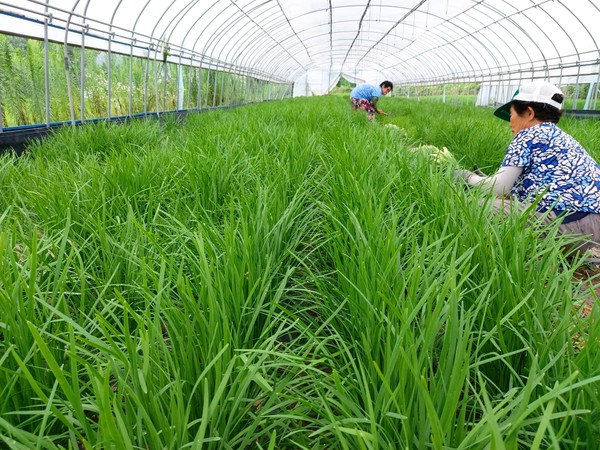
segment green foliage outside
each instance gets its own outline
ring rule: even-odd
[[[464,83],[453,83],[417,86],[397,86],[394,95],[399,95],[417,99],[434,100],[452,104],[465,105],[475,105],[478,97],[481,83]],[[590,86],[588,82],[578,84],[561,84],[561,89],[565,95],[564,108],[580,110],[586,109],[595,110],[598,102],[593,100],[586,106],[586,100]]]
[[[84,52],[84,78],[82,91],[81,68],[81,47],[68,47],[69,72],[74,120],[120,116],[151,112],[161,112],[182,109],[196,109],[235,105],[269,99],[283,98],[291,92],[289,86],[216,70],[200,69],[181,65],[182,92],[182,107],[178,109],[180,93],[178,65],[164,62],[160,59],[144,59],[104,52],[86,48]],[[24,38],[0,35],[0,105],[4,127],[46,123],[45,71],[43,42]],[[49,42],[49,76],[50,122],[71,121],[71,105],[69,101],[67,78],[64,66],[64,45]],[[109,93],[109,57],[110,61],[110,112],[108,103]]]
[[[347,80],[342,76],[341,76],[332,92],[330,93],[335,94],[349,94],[356,85],[355,83],[352,83]]]
[[[49,139],[32,146],[22,158],[0,157],[0,448],[299,449],[373,449],[591,449],[600,445],[600,315],[597,306],[587,318],[579,318],[577,307],[594,294],[572,277],[583,262],[566,258],[559,246],[570,238],[555,239],[556,227],[526,226],[526,216],[496,217],[490,213],[490,196],[455,184],[451,170],[474,163],[493,171],[511,137],[506,123],[493,118],[490,110],[385,98],[381,107],[392,114],[369,124],[364,113],[352,111],[342,96],[285,100],[188,116],[186,123],[141,121],[122,126],[105,123],[61,130]],[[564,125],[598,157],[600,152],[598,121],[565,121]],[[423,144],[445,147],[457,158],[434,159],[416,150]]]

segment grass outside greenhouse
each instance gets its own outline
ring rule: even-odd
[[[331,96],[285,100],[188,116],[187,121],[137,121],[125,126],[104,123],[62,130],[29,148],[24,157],[2,155],[0,164],[0,448],[145,449],[588,449],[600,447],[600,316],[597,306],[584,318],[577,309],[596,294],[575,276],[584,261],[565,257],[555,227],[526,226],[526,216],[498,217],[490,214],[490,197],[475,189],[466,191],[452,179],[452,169],[476,165],[493,173],[512,137],[508,124],[493,117],[489,109],[392,98],[381,99],[381,107],[392,114],[369,124],[364,113],[351,111],[346,97]],[[560,124],[600,160],[600,121],[564,118]],[[413,149],[422,143],[448,148],[455,158],[442,161]]]

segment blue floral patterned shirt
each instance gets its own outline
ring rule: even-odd
[[[559,128],[553,123],[545,122],[517,132],[508,149],[501,166],[512,166],[523,167],[523,171],[511,189],[511,193],[521,201],[533,200],[538,194],[543,194],[536,209],[560,211],[600,213],[600,167],[577,141]]]

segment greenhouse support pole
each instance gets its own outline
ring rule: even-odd
[[[131,117],[132,113],[133,93],[133,46],[135,42],[135,38],[132,34],[132,39],[130,44],[129,73],[129,98],[128,113]]]
[[[64,41],[63,54],[67,88],[71,119],[71,123],[74,127],[75,123],[75,116],[73,100],[71,81],[70,72],[70,61],[68,53],[68,37],[70,30],[71,20],[78,5],[81,0],[77,0],[74,4],[68,18],[67,22],[65,26],[65,36]]]
[[[112,34],[109,34],[108,39],[108,48],[107,59],[108,57],[107,66],[107,116],[110,121],[111,117],[111,103],[112,85],[111,81],[112,73],[112,59],[111,55],[112,49],[111,50],[112,40]]]
[[[74,110],[72,90],[69,70],[70,62],[68,54],[67,45],[65,41],[64,48],[64,52],[63,59],[66,77],[67,83],[67,90],[71,120],[71,124],[75,126],[75,114]],[[68,33],[68,31],[65,32]]]
[[[239,104],[239,75],[237,74],[231,73],[230,78],[230,86],[231,92],[229,100],[229,104],[234,106]]]
[[[212,69],[208,69],[207,71],[207,75],[206,90],[207,90],[206,95],[206,106],[209,107],[210,107],[209,99],[211,95],[211,83],[210,85],[211,74],[213,71]]]
[[[160,113],[159,96],[159,89],[157,77],[157,57],[159,48],[158,44],[157,47],[155,51],[154,52],[154,59],[153,63],[154,67],[153,74],[153,80],[155,95],[155,110],[158,115]]]
[[[221,73],[219,69],[215,69],[213,72],[213,81],[212,86],[213,90],[211,94],[212,99],[211,102],[211,106],[214,107],[218,106],[218,99],[220,98],[220,94],[218,98],[217,93],[220,93],[221,86]]]
[[[219,105],[228,105],[229,100],[227,96],[228,91],[229,87],[229,72],[227,72],[223,71],[223,77],[221,81],[221,91],[219,94],[220,101]]]
[[[221,73],[219,78],[220,82],[220,88],[218,91],[219,99],[219,106],[221,106],[223,101],[223,95],[225,87],[225,72],[224,69]]]
[[[180,56],[180,60],[178,66],[178,95],[177,110],[182,110],[183,108],[184,92],[183,71],[181,63],[181,54]]]
[[[228,72],[223,71],[221,81],[221,89],[219,93],[219,105],[227,105],[227,96],[226,92],[228,87],[227,83],[228,79]]]
[[[148,0],[146,3],[138,14],[131,30],[130,62],[130,80],[129,103],[129,113],[132,114],[133,108],[133,47],[137,44],[136,33],[137,24],[146,8],[150,2]],[[148,42],[144,78],[143,110],[145,115],[147,112],[147,94],[148,72],[148,61],[150,53],[150,48],[152,44],[151,38]],[[140,63],[143,56],[143,51],[140,56]],[[139,110],[135,112],[140,112]]]
[[[578,99],[580,90],[580,83],[579,85],[580,75],[581,66],[578,60],[577,62],[577,71],[576,84],[574,92],[573,105],[573,109],[578,109],[577,106]]]
[[[203,54],[200,60],[199,69],[198,90],[198,108],[202,110],[202,103],[203,99],[202,98],[203,76],[202,71],[203,73],[203,64],[204,56]],[[208,84],[205,85],[208,86]]]
[[[48,35],[48,26],[49,22],[48,17],[49,13],[48,4],[49,0],[46,0],[45,14],[44,25],[44,50],[45,80],[45,106],[46,126],[48,127],[50,123],[50,94],[49,71],[49,58]]]
[[[112,41],[115,37],[115,31],[113,31],[113,25],[115,22],[115,18],[123,0],[119,0],[118,3],[114,9],[110,20],[109,31],[109,38],[108,55],[109,59],[108,64],[109,71],[108,80],[108,116],[110,120],[112,107],[111,101],[112,85],[112,59],[111,55],[112,49]],[[123,113],[119,100],[117,95],[117,106],[115,109],[118,116]]]
[[[162,101],[163,107],[163,112],[165,112],[167,108],[167,83],[168,69],[167,62],[169,54],[169,47],[165,42],[163,49],[163,97]]]
[[[241,92],[240,96],[240,100],[243,104],[244,103],[246,102],[247,92],[248,76],[243,74],[242,79]]]
[[[598,90],[600,86],[600,64],[599,64],[597,77],[596,80],[593,95],[593,102],[592,109],[596,109],[597,100],[598,94]]]
[[[84,109],[85,103],[85,98],[84,94],[85,88],[85,42],[86,26],[84,23],[84,28],[82,28],[81,35],[80,63],[80,116],[82,123],[85,119],[85,114]]]
[[[593,91],[595,87],[595,82],[591,81],[589,84],[588,90],[585,103],[583,109],[586,110],[592,109],[593,95]]]
[[[157,67],[157,59],[159,48],[158,44],[156,50],[154,51],[153,70],[153,79],[155,98],[155,110],[158,115],[160,114],[159,83],[158,76],[159,78],[159,70]]]
[[[90,1],[88,1],[84,9],[82,29],[81,30],[81,38],[80,61],[80,116],[82,123],[85,119],[85,38],[89,30],[89,25],[87,22],[87,11]]]
[[[152,44],[151,42],[148,46],[147,54],[146,59],[144,79],[144,113],[146,114],[148,111],[148,87],[149,69],[150,53],[152,49]]]
[[[226,75],[225,70],[223,70],[220,77],[221,85],[219,92],[218,90],[219,96],[219,106],[223,106],[225,87],[226,89],[225,79],[226,81]]]
[[[190,64],[188,67],[187,87],[186,104],[187,108],[185,109],[192,109],[191,106],[191,96],[192,86],[194,65],[193,64],[193,54],[190,58]]]
[[[196,95],[196,108],[201,109],[202,109],[202,61],[200,61],[200,65],[198,68],[198,92]]]
[[[562,85],[563,80],[564,68],[562,63],[559,64],[560,68],[560,72],[558,86]]]
[[[218,75],[218,71],[215,71],[215,75],[213,85],[213,95],[212,106],[215,107],[216,105],[216,98],[218,87],[218,82],[219,80]]]
[[[231,80],[231,72],[226,72],[228,73],[224,73],[223,82],[223,86],[221,90],[221,104],[229,105],[230,98]]]
[[[108,116],[109,120],[112,116],[112,42],[115,37],[115,33],[112,28],[113,28],[113,23],[115,23],[115,17],[123,0],[119,0],[119,2],[115,8],[110,19],[110,25],[108,31],[108,96],[108,103],[107,101]]]

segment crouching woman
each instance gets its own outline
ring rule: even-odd
[[[593,249],[595,256],[600,256],[596,247],[600,247],[600,166],[576,140],[556,126],[563,112],[564,94],[555,86],[546,82],[536,82],[524,85],[516,92],[511,101],[497,109],[494,113],[499,118],[509,121],[514,136],[498,171],[491,176],[464,170],[456,171],[455,176],[465,181],[470,186],[481,186],[493,191],[496,195],[516,197],[520,204],[525,205],[539,199],[536,208],[543,221],[560,220],[559,233],[583,236],[577,247],[580,252]],[[494,201],[494,210],[508,212],[512,205],[501,197]]]

